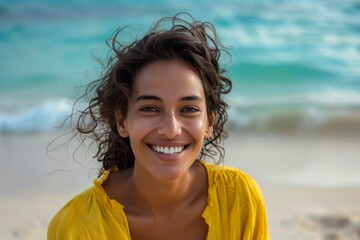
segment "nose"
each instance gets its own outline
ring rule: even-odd
[[[158,129],[158,133],[159,135],[163,135],[170,139],[172,139],[177,136],[181,134],[181,125],[176,116],[174,113],[170,113],[165,115],[164,115],[160,123],[160,125]]]

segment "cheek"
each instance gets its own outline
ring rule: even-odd
[[[146,136],[149,131],[148,125],[150,125],[145,121],[146,122],[133,121],[134,122],[129,121],[129,125],[127,127],[129,134],[129,138],[131,147],[133,152],[135,156],[142,152],[141,151],[141,149],[139,153],[139,150],[141,148],[143,140]]]
[[[197,138],[199,138],[203,139],[206,132],[208,128],[208,123],[206,119],[198,119],[200,120],[195,120],[191,121],[191,120],[186,124],[184,125],[188,126],[189,131],[195,135],[196,135]]]
[[[135,138],[137,139],[143,137],[147,134],[154,129],[154,124],[152,121],[146,120],[140,121],[142,120],[139,120],[135,121],[131,121],[128,127],[130,135],[129,133],[130,140],[131,138]]]

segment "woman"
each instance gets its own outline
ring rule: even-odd
[[[227,136],[223,129],[227,117],[227,104],[222,100],[222,96],[230,92],[232,85],[230,80],[223,75],[224,70],[220,68],[218,63],[222,46],[219,42],[214,27],[210,24],[197,21],[187,22],[176,15],[175,17],[162,19],[141,39],[126,46],[119,44],[116,40],[119,30],[110,43],[115,55],[109,62],[106,74],[88,87],[88,95],[94,88],[96,92],[88,107],[80,116],[77,127],[78,132],[82,134],[92,134],[98,144],[97,158],[103,165],[100,175],[92,187],[77,196],[61,209],[52,220],[48,229],[48,239],[248,239],[269,239],[264,201],[259,188],[255,181],[244,173],[234,168],[204,163],[203,157],[219,158],[218,163],[222,161],[224,150],[220,145],[221,140]]]

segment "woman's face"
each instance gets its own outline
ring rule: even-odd
[[[138,173],[147,175],[157,179],[176,179],[184,175],[189,169],[198,156],[203,145],[204,139],[210,137],[212,133],[212,126],[210,126],[207,114],[204,90],[201,80],[197,74],[190,66],[183,62],[182,61],[159,61],[151,63],[140,70],[135,79],[132,97],[132,102],[129,107],[127,115],[124,121],[118,123],[118,128],[119,134],[123,137],[129,137],[131,145],[135,158],[134,173]]]

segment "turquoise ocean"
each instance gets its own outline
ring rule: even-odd
[[[101,72],[101,68],[96,59],[104,59],[108,51],[104,41],[119,27],[129,26],[122,38],[128,41],[146,32],[152,23],[162,17],[171,16],[178,12],[189,12],[197,19],[213,23],[217,29],[224,45],[230,47],[231,58],[224,56],[221,62],[234,82],[234,90],[227,99],[231,105],[229,127],[240,131],[302,133],[337,131],[346,132],[360,136],[360,2],[353,0],[320,0],[316,1],[274,0],[221,0],[177,1],[171,0],[137,1],[123,0],[119,1],[73,0],[20,0],[8,1],[0,0],[0,133],[25,133],[53,131],[71,112],[73,102],[81,92],[81,86],[97,78]]]

